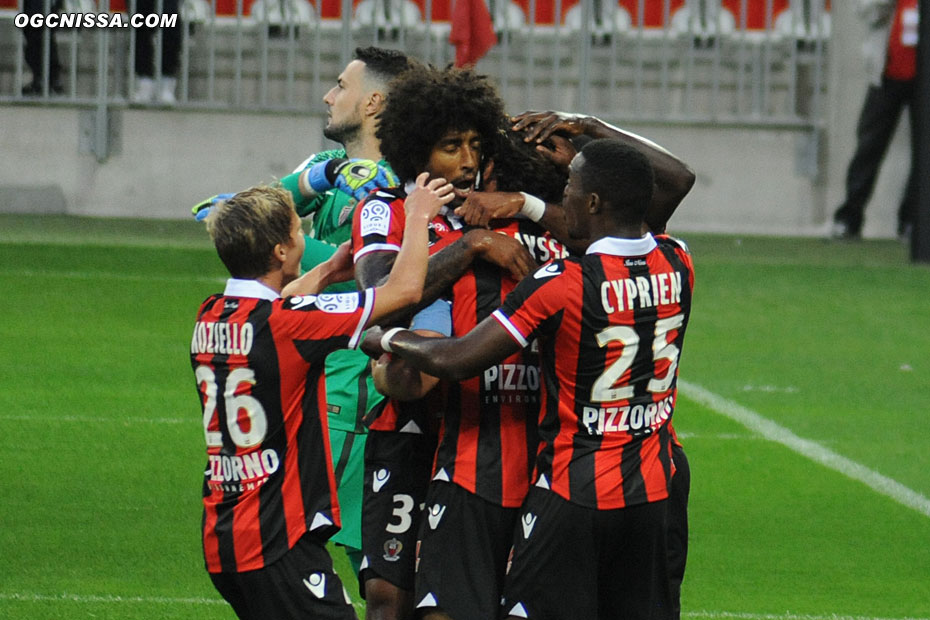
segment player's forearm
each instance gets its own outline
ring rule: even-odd
[[[619,140],[637,148],[650,160],[655,176],[655,188],[652,202],[646,214],[646,222],[654,232],[664,231],[666,224],[677,207],[693,186],[696,177],[694,171],[684,162],[666,149],[646,138],[612,125],[594,117],[588,117],[584,122],[585,134],[595,138],[610,138]]]
[[[407,323],[412,315],[438,299],[465,273],[479,253],[478,249],[469,238],[463,237],[429,258],[425,280],[420,300],[415,305],[398,309],[381,317],[379,323],[385,325]],[[363,286],[371,286],[363,283],[363,279],[371,281],[377,272],[377,268],[366,263],[363,269],[359,269],[365,257],[357,263],[356,280]],[[386,281],[386,277],[380,281]]]
[[[392,352],[396,355],[401,357],[411,367],[436,378],[457,381],[479,374],[484,367],[471,368],[468,363],[468,355],[463,355],[458,338],[430,338],[421,336],[411,331],[405,330],[394,335],[391,344]]]
[[[370,324],[381,323],[385,317],[400,310],[405,310],[421,301],[427,271],[428,253],[428,228],[429,218],[422,214],[408,215],[402,244],[386,282],[377,288],[375,303]]]
[[[295,295],[313,295],[321,292],[330,285],[337,281],[333,276],[334,272],[330,262],[323,262],[318,265],[300,277],[287,284],[281,291],[281,296],[284,297]]]

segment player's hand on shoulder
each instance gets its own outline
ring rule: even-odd
[[[487,227],[490,221],[494,219],[504,219],[512,217],[519,213],[523,205],[524,199],[519,193],[511,192],[471,192],[461,206],[456,209],[455,213],[464,219],[468,225]]]
[[[424,217],[428,220],[433,219],[438,213],[441,207],[453,200],[455,196],[453,186],[442,177],[429,180],[429,173],[423,172],[416,179],[415,187],[410,193],[404,202],[405,214],[408,219],[412,217]]]
[[[538,267],[532,256],[523,244],[506,234],[490,230],[474,229],[466,233],[466,241],[477,249],[481,258],[508,271],[514,279],[520,280]]]

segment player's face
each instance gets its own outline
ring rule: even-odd
[[[431,178],[444,178],[454,186],[455,197],[449,206],[455,207],[461,205],[475,186],[481,159],[481,141],[477,130],[470,129],[462,131],[451,131],[445,134],[432,149],[426,169]]]
[[[285,259],[282,266],[284,279],[283,286],[300,276],[300,263],[305,247],[305,239],[301,225],[301,221],[296,212],[292,212],[292,218],[289,242],[285,247]]]
[[[361,60],[352,60],[337,79],[337,84],[325,95],[323,100],[328,108],[328,120],[323,132],[326,137],[344,145],[356,137],[361,130],[362,124],[362,113],[367,95],[364,78],[365,66]]]
[[[588,213],[587,211],[589,194],[582,192],[580,172],[584,162],[584,157],[578,153],[573,159],[569,167],[569,176],[563,194],[562,206],[564,211],[569,234],[573,238],[579,239],[589,237]]]

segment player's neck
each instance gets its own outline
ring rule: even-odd
[[[380,141],[372,134],[367,136],[365,131],[359,133],[358,138],[346,143],[344,147],[348,158],[352,158],[369,159],[377,162],[381,160],[382,156],[380,152]]]
[[[283,281],[282,273],[280,270],[266,273],[266,274],[255,279],[280,294],[285,284]]]

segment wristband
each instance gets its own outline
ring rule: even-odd
[[[380,342],[382,350],[389,353],[393,352],[389,342],[392,337],[398,332],[402,331],[406,331],[406,329],[401,327],[395,327],[390,329],[383,334]]]
[[[539,222],[542,218],[545,212],[546,206],[544,201],[537,197],[524,192],[520,192],[524,200],[523,206],[521,208],[520,213],[529,219],[534,222]]]
[[[308,186],[317,194],[321,194],[333,188],[333,180],[337,166],[344,164],[347,160],[338,158],[316,163],[308,169],[306,178]]]

